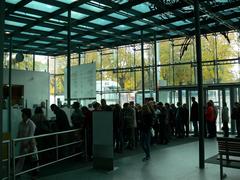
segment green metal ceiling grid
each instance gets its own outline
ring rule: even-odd
[[[71,11],[71,49],[73,53],[104,48],[110,48],[118,46],[139,43],[142,38],[147,42],[152,41],[154,36],[159,40],[190,36],[194,36],[195,30],[194,21],[193,0],[111,0],[17,0],[6,0],[5,17],[5,51],[9,50],[9,39],[12,37],[13,50],[28,53],[32,53],[52,56],[66,54],[67,38],[68,11]],[[204,34],[234,30],[239,31],[240,25],[240,0],[199,0],[200,4],[200,14],[201,32]],[[141,29],[143,32],[143,38],[140,34]]]

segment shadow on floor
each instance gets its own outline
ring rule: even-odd
[[[40,177],[44,177],[54,175],[52,174],[57,174],[65,172],[72,171],[86,167],[88,167],[92,166],[92,162],[87,162],[83,159],[85,158],[73,158],[71,159],[65,160],[57,163],[53,165],[50,165],[46,167],[40,169]],[[165,145],[159,145],[155,144],[151,146],[151,151],[154,151],[159,150],[165,148],[167,148],[193,142],[198,141],[198,138],[194,137],[189,137],[187,138],[183,138],[179,139],[175,138],[172,139],[169,144]],[[126,157],[133,156],[139,154],[143,154],[143,151],[139,144],[139,146],[133,150],[127,150],[129,149],[124,150],[124,152],[120,154],[121,153],[115,153],[114,155],[114,159],[120,159]]]

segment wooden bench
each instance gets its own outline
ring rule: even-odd
[[[226,176],[227,175],[223,173],[223,167],[227,167],[240,169],[240,139],[238,138],[233,138],[217,137],[219,153],[220,167],[220,179],[223,180]]]

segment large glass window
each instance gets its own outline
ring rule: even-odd
[[[216,45],[215,43],[215,39],[214,35],[210,34],[212,35],[207,35],[201,36],[201,43],[202,47],[201,45],[202,51],[202,60],[205,61],[210,60],[214,60],[216,59],[215,54],[216,50],[215,49]]]
[[[238,64],[227,64],[225,65],[219,65],[218,68],[219,79],[219,83],[235,83],[240,81],[240,65]]]
[[[15,60],[16,54],[14,53],[12,54],[13,64],[13,69],[26,70],[31,70],[32,72],[33,68],[33,55],[31,54],[24,54],[24,60],[21,62],[16,62]]]
[[[38,71],[42,71],[47,72],[48,70],[48,58],[47,56],[43,56],[35,55],[35,70]]]
[[[55,69],[56,67],[55,72],[57,74],[63,74],[64,72],[65,67],[66,69],[67,64],[67,60],[66,56],[57,56],[56,58],[56,62]]]
[[[174,67],[174,85],[189,85],[193,84],[193,80],[194,72],[191,66],[191,64],[188,64],[184,65],[178,65]]]
[[[64,75],[56,75],[55,78],[55,86],[56,84],[55,89],[55,93],[59,95],[63,94],[64,92]]]

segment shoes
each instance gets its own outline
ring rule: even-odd
[[[145,157],[141,160],[143,161],[147,161],[150,160],[150,157]]]

